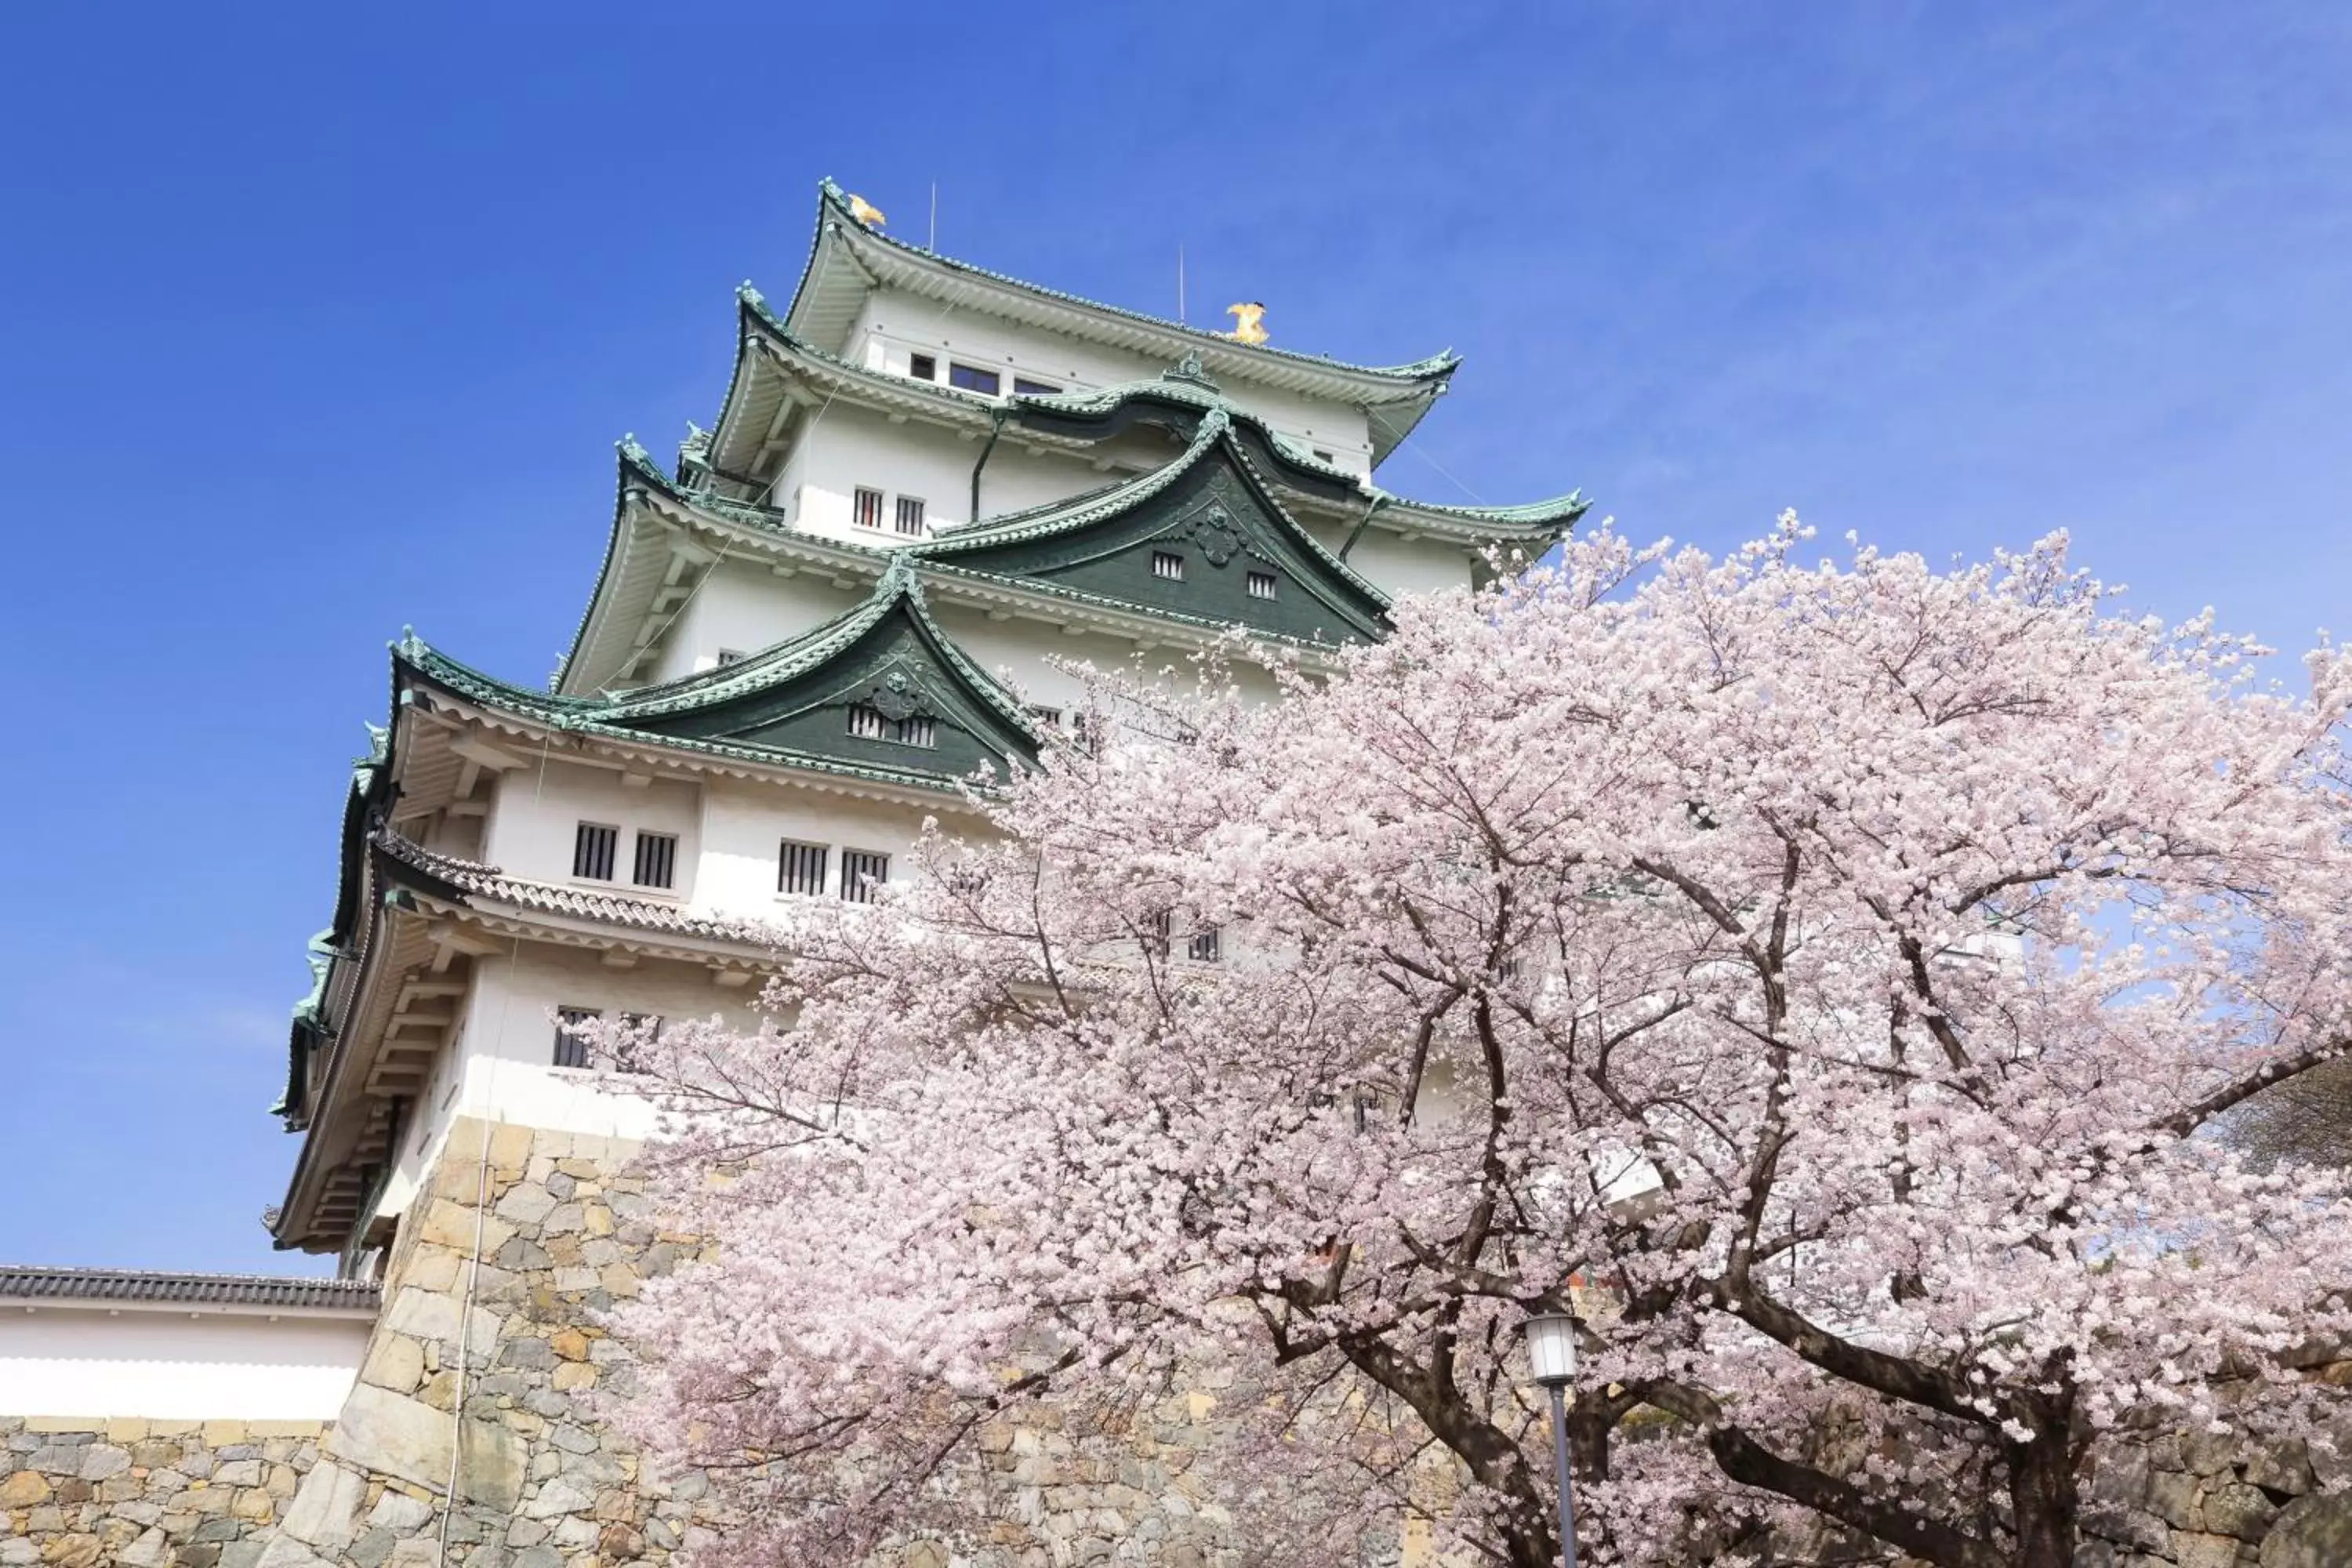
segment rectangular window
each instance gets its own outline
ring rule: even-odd
[[[1151,559],[1152,575],[1157,578],[1172,581],[1184,580],[1184,557],[1175,552],[1154,551]]]
[[[867,903],[875,901],[875,890],[887,882],[889,857],[886,854],[844,849],[842,856],[842,883],[839,895],[846,901]]]
[[[935,357],[929,354],[910,354],[908,374],[911,378],[928,382],[937,382],[937,365]]]
[[[883,505],[883,492],[859,486],[854,492],[853,521],[856,526],[876,529],[881,526]]]
[[[1026,707],[1026,712],[1034,723],[1039,728],[1049,731],[1060,730],[1062,722],[1062,713],[1060,709],[1049,706],[1033,704]]]
[[[822,895],[825,889],[830,850],[825,845],[783,840],[780,847],[778,889],[780,893],[815,896]]]
[[[1148,956],[1164,959],[1170,953],[1172,932],[1172,914],[1164,910],[1156,912],[1151,918],[1143,934],[1143,947]]]
[[[572,875],[576,878],[609,881],[614,877],[618,829],[612,826],[582,822],[577,826]]]
[[[1211,927],[1193,934],[1188,941],[1186,956],[1193,962],[1216,963],[1221,958],[1221,932],[1218,928]]]
[[[616,1045],[614,1071],[625,1073],[646,1073],[652,1069],[640,1058],[643,1051],[659,1039],[664,1023],[663,1016],[656,1015],[625,1012],[619,1016],[620,1022],[634,1037]]]
[[[720,648],[717,652],[716,661],[719,666],[722,667],[740,662],[749,656],[741,650]]]
[[[667,889],[673,888],[677,839],[674,834],[652,833],[640,830],[635,837],[633,880],[639,887]]]
[[[999,395],[1003,380],[997,372],[951,361],[949,379],[951,385],[965,390],[992,396]]]
[[[1059,385],[1024,378],[1016,374],[1014,381],[1015,395],[1034,396],[1054,395],[1060,394],[1064,389]]]
[[[917,714],[895,721],[869,705],[853,704],[847,709],[847,732],[853,737],[926,748],[935,747],[936,727],[932,716]]]
[[[925,510],[924,500],[902,495],[896,499],[896,530],[899,534],[919,536],[923,531]]]
[[[1328,464],[1334,462],[1334,455],[1331,451],[1317,448],[1310,448],[1313,456],[1320,461]]]
[[[1252,571],[1247,574],[1246,587],[1250,597],[1265,600],[1275,600],[1277,595],[1277,579],[1274,574]]]
[[[557,1014],[557,1026],[553,1044],[552,1065],[561,1068],[585,1068],[592,1065],[591,1046],[585,1029],[601,1018],[600,1010],[576,1007],[559,1007]]]

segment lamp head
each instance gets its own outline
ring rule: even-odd
[[[1528,1317],[1523,1324],[1534,1381],[1547,1387],[1562,1387],[1573,1380],[1576,1365],[1576,1320],[1565,1314],[1549,1313]]]

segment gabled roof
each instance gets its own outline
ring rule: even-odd
[[[410,634],[395,648],[395,665],[461,699],[522,717],[557,731],[717,753],[780,766],[855,776],[918,788],[953,789],[980,765],[996,767],[1034,755],[1037,737],[1015,697],[967,658],[932,618],[911,565],[903,556],[892,562],[866,600],[826,624],[743,660],[617,696],[570,696],[515,687],[442,655]],[[935,746],[922,749],[825,731],[806,715],[868,700],[844,694],[869,677],[885,684],[870,701],[883,708],[908,703],[936,721]]]
[[[1262,344],[1246,344],[1215,332],[1024,281],[896,239],[857,221],[842,189],[829,179],[820,183],[818,217],[808,260],[782,324],[806,342],[838,353],[845,346],[866,296],[878,286],[956,303],[960,310],[985,312],[1168,363],[1192,352],[1214,373],[1333,403],[1380,411],[1372,420],[1376,461],[1401,441],[1440,394],[1461,361],[1450,351],[1401,364],[1372,366]]]
[[[949,531],[900,552],[929,564],[1020,579],[1120,601],[1176,618],[1202,617],[1309,641],[1376,640],[1386,632],[1387,596],[1330,552],[1277,501],[1223,405],[1202,411],[1184,453],[1158,469],[1085,494]],[[1231,592],[1211,595],[1157,576],[1151,555],[1179,553],[1205,566],[1196,582],[1229,587]],[[1225,573],[1230,563],[1244,555],[1268,569],[1275,597],[1247,594],[1241,584],[1249,568]]]

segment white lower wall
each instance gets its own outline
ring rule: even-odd
[[[363,1357],[372,1323],[363,1318],[279,1316],[215,1310],[200,1312],[140,1308],[38,1307],[0,1304],[0,1413],[17,1415],[331,1421],[341,1408]]]

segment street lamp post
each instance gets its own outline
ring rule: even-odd
[[[1549,1391],[1554,1438],[1559,1521],[1565,1568],[1578,1568],[1566,1412],[1566,1390],[1572,1380],[1576,1363],[1575,1319],[1564,1314],[1542,1314],[1527,1319],[1524,1327],[1534,1380]]]

